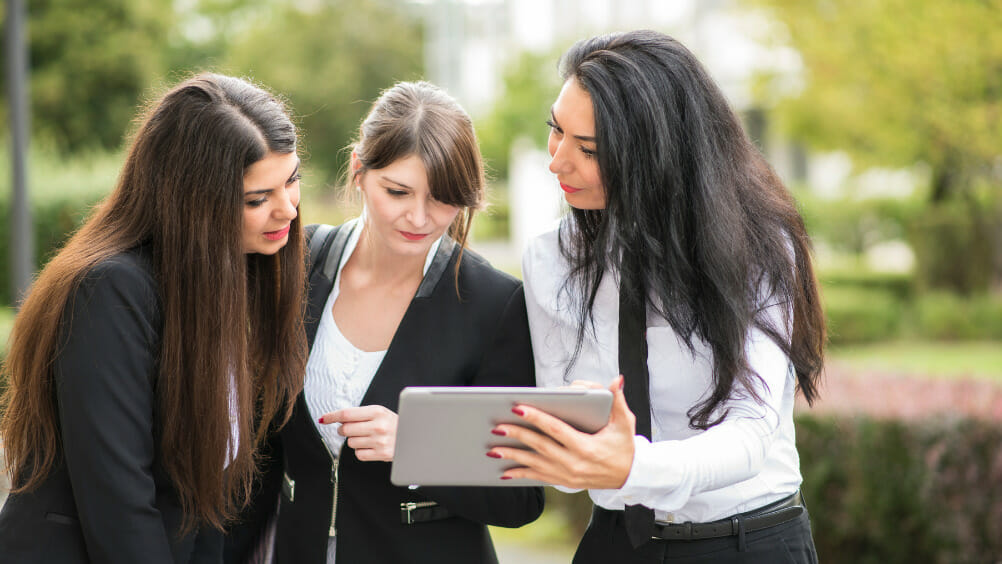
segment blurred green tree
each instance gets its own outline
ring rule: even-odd
[[[93,147],[110,148],[118,147],[144,90],[163,72],[165,46],[175,18],[173,3],[168,0],[34,0],[27,3],[30,73],[29,95],[32,114],[32,136],[62,151],[71,152]],[[6,113],[6,84],[0,88],[3,105]]]
[[[965,293],[980,292],[992,286],[1002,290],[1002,178],[1002,36],[1002,0],[947,2],[934,0],[742,0],[745,5],[763,11],[780,26],[771,30],[773,41],[796,48],[803,63],[803,81],[793,89],[788,76],[762,76],[759,98],[773,104],[778,122],[790,134],[817,149],[845,151],[860,166],[908,167],[923,163],[931,172],[927,208],[914,218],[911,231],[920,287],[949,289]]]
[[[356,137],[359,124],[380,92],[397,81],[419,79],[423,73],[422,29],[418,15],[402,2],[385,0],[333,0],[324,2],[282,2],[233,40],[223,64],[223,70],[250,77],[287,96],[303,133],[311,170],[322,177],[311,182],[315,187],[334,182],[345,160],[342,150]]]
[[[528,139],[537,149],[546,147],[548,131],[544,121],[550,117],[549,108],[559,92],[561,84],[557,71],[557,62],[563,49],[547,53],[523,52],[512,60],[503,73],[503,90],[490,113],[476,123],[481,149],[493,177],[508,178],[511,146],[519,138]]]
[[[788,88],[766,88],[763,93],[770,99],[778,99],[777,114],[793,134],[820,149],[845,151],[863,166],[911,166],[920,161],[930,167],[932,175],[930,201],[947,201],[973,185],[973,179],[990,173],[1002,147],[1002,14],[1002,0],[943,2],[939,0],[744,0],[747,4],[764,8],[784,29],[780,36],[800,53],[804,66],[803,89],[791,96]],[[772,81],[772,87],[788,81]]]

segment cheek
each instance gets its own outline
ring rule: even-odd
[[[444,231],[450,226],[458,215],[460,210],[458,207],[440,205],[435,213],[436,217],[436,224]]]
[[[243,230],[246,236],[258,232],[266,219],[266,215],[264,212],[264,205],[256,208],[245,208],[243,216]]]

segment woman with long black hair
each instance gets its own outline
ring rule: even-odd
[[[801,482],[792,415],[796,390],[810,402],[817,397],[826,334],[806,231],[790,194],[750,141],[724,97],[698,61],[682,44],[658,32],[637,31],[580,40],[562,57],[561,71],[565,82],[549,116],[551,167],[572,209],[557,229],[531,241],[522,262],[539,386],[559,386],[582,380],[612,388],[615,403],[609,425],[595,435],[581,434],[549,415],[524,405],[513,409],[543,433],[503,424],[494,430],[528,443],[532,451],[496,447],[487,453],[522,465],[505,473],[507,478],[533,478],[575,489],[588,489],[596,508],[574,562],[816,562],[806,507],[798,491]]]

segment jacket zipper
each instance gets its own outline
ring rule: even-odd
[[[331,474],[330,479],[333,491],[332,498],[332,506],[329,533],[329,537],[337,536],[335,527],[337,511],[338,489],[338,475],[339,459],[333,455],[325,441],[322,438],[321,441],[331,460]]]

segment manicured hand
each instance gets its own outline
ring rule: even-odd
[[[347,438],[346,444],[355,450],[355,454],[360,461],[392,461],[395,449],[395,438],[398,418],[397,414],[379,404],[359,407],[346,408],[326,414],[318,420],[323,424],[340,423],[339,434]]]
[[[622,487],[630,473],[634,454],[635,416],[628,408],[622,389],[623,378],[619,376],[609,385],[614,397],[609,423],[595,434],[580,432],[557,418],[530,406],[518,405],[512,411],[542,431],[542,434],[517,425],[507,424],[499,425],[492,430],[495,434],[512,437],[530,447],[532,451],[508,447],[495,447],[488,451],[488,456],[510,460],[521,466],[505,471],[501,479],[527,478],[578,489],[617,489]]]

